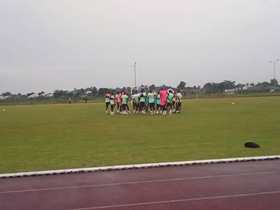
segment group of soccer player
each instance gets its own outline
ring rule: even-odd
[[[180,113],[182,109],[182,93],[179,91],[175,91],[171,89],[162,88],[159,92],[152,91],[146,92],[145,90],[141,90],[139,93],[137,92],[129,96],[127,92],[124,91],[115,93],[111,92],[107,92],[105,95],[105,100],[106,108],[105,113],[113,115],[116,113],[124,114],[128,114],[132,113],[135,114],[140,113],[144,114],[149,113],[152,115],[157,115],[161,114],[163,115],[176,113]],[[130,110],[129,102],[131,102],[131,108]]]

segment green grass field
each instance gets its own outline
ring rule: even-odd
[[[204,99],[190,100],[184,101],[184,110],[182,114],[174,115],[165,117],[161,116],[140,115],[134,116],[122,116],[118,115],[112,116],[105,115],[103,104],[83,104],[8,106],[0,106],[0,173],[26,171],[69,168],[101,166],[110,165],[154,162],[217,158],[266,155],[280,154],[280,97],[254,97],[248,98]],[[246,149],[243,145],[246,140],[252,140],[258,142],[262,147],[258,149]]]

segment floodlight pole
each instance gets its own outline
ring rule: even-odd
[[[136,62],[134,62],[134,87],[137,88],[137,77],[136,66]]]

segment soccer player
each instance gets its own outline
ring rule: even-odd
[[[139,102],[140,100],[140,110],[144,115],[146,110],[146,108],[145,110],[146,102],[146,94],[144,90],[141,90],[140,97]]]
[[[129,112],[129,106],[128,105],[129,101],[129,97],[126,92],[123,92],[122,95],[122,113],[124,114],[128,114]]]
[[[108,91],[105,95],[105,108],[106,106],[105,113],[108,114],[109,112],[110,100],[110,96],[111,96],[109,92]]]
[[[150,90],[148,94],[148,100],[150,113],[153,115],[155,112],[155,96],[154,92]]]
[[[167,103],[167,111],[170,113],[168,114],[172,114],[173,106],[174,93],[175,92],[171,89],[168,90]]]
[[[148,95],[145,91],[145,112],[148,112],[149,110],[149,100]]]
[[[175,104],[176,108],[176,112],[179,113],[181,112],[182,108],[182,100],[183,94],[182,96],[181,92],[177,92],[176,97],[176,106]]]
[[[156,95],[156,114],[159,114],[160,110],[160,93],[159,91]]]
[[[166,88],[162,88],[160,91],[160,107],[162,108],[160,108],[163,115],[166,115],[166,111],[167,101],[168,92]]]
[[[121,93],[119,92],[118,91],[115,97],[117,108],[117,112],[120,113],[121,112],[121,108],[122,102]]]
[[[110,95],[110,101],[111,111],[111,115],[114,115],[115,113],[115,97],[113,93]]]
[[[134,113],[138,113],[139,109],[139,102],[140,94],[136,92],[136,93],[132,95],[132,108]]]

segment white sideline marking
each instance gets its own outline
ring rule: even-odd
[[[75,173],[90,172],[107,171],[118,170],[133,169],[154,168],[158,167],[179,166],[183,166],[199,164],[209,164],[220,163],[241,162],[252,161],[267,160],[271,160],[280,159],[280,155],[276,155],[274,156],[268,156],[248,157],[238,158],[216,159],[205,160],[183,161],[173,162],[153,163],[145,164],[125,165],[121,165],[104,167],[82,168],[73,169],[55,170],[31,172],[14,173],[0,174],[0,178],[10,178],[17,177],[34,176],[51,175],[64,174]]]
[[[208,179],[219,178],[234,177],[249,176],[264,175],[277,174],[280,172],[272,171],[266,171],[262,172],[258,172],[234,174],[224,174],[212,176],[207,176],[179,178],[159,179],[146,180],[140,181],[123,182],[115,183],[102,184],[82,185],[71,186],[57,187],[53,187],[33,189],[19,190],[5,191],[1,192],[0,190],[0,195],[3,194],[23,193],[32,192],[54,191],[63,190],[79,189],[94,188],[114,187],[116,186],[129,185],[142,184],[155,183],[176,182],[191,180],[199,180]]]
[[[153,205],[170,204],[181,203],[195,201],[211,200],[226,199],[235,198],[250,197],[263,195],[267,195],[280,194],[280,190],[278,191],[259,192],[253,193],[235,194],[223,195],[213,196],[201,197],[197,197],[184,199],[170,200],[162,201],[146,202],[136,203],[124,204],[114,205],[91,207],[81,208],[71,209],[67,209],[70,210],[88,210],[105,209],[116,208],[129,207],[146,206]]]

